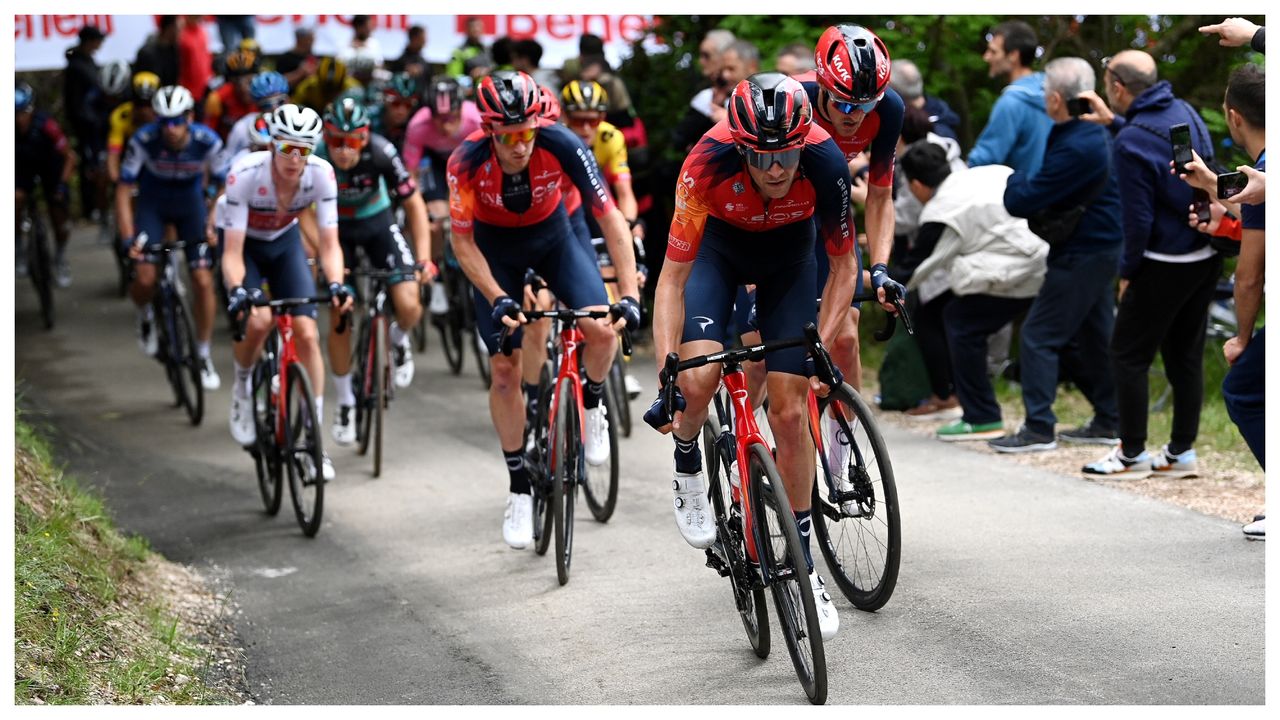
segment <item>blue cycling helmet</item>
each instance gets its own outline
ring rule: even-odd
[[[18,82],[15,86],[15,112],[22,112],[30,110],[34,107],[35,101],[35,96],[32,88],[27,82]]]
[[[259,72],[252,80],[249,89],[252,100],[260,106],[266,99],[278,96],[285,96],[284,101],[286,101],[289,90],[288,82],[281,73],[271,71]]]

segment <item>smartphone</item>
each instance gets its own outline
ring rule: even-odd
[[[1199,223],[1207,223],[1211,221],[1210,199],[1209,192],[1197,188],[1193,190],[1193,206],[1196,213]]]
[[[1078,97],[1066,101],[1066,105],[1068,112],[1071,117],[1078,117],[1092,111],[1091,105],[1087,99]]]
[[[1178,172],[1182,172],[1187,164],[1193,161],[1189,124],[1181,123],[1170,126],[1169,130],[1175,168]]]
[[[1217,176],[1217,194],[1219,199],[1227,200],[1242,192],[1248,183],[1248,177],[1241,172],[1231,172],[1229,173],[1221,174]]]

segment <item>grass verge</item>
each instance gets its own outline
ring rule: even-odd
[[[115,527],[101,500],[78,486],[55,465],[47,442],[18,412],[15,418],[15,704],[220,704],[240,701],[216,682],[209,682],[212,653],[195,639],[189,613],[178,613],[175,590],[185,591],[184,603],[203,594],[207,604],[216,604],[188,571],[152,553],[144,539],[122,535]]]

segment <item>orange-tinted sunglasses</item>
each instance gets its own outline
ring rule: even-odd
[[[502,144],[510,146],[519,143],[527,143],[533,141],[537,133],[537,127],[511,132],[494,133],[495,139]]]
[[[334,149],[343,148],[358,150],[363,148],[369,137],[368,131],[364,131],[355,133],[336,133],[325,131],[325,144]]]

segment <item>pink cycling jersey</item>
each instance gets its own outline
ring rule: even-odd
[[[462,105],[461,121],[456,131],[450,135],[443,134],[432,120],[432,109],[424,107],[417,111],[408,124],[402,153],[407,167],[411,172],[416,172],[426,151],[438,157],[446,158],[472,133],[480,128],[480,114],[473,101],[465,101]]]

